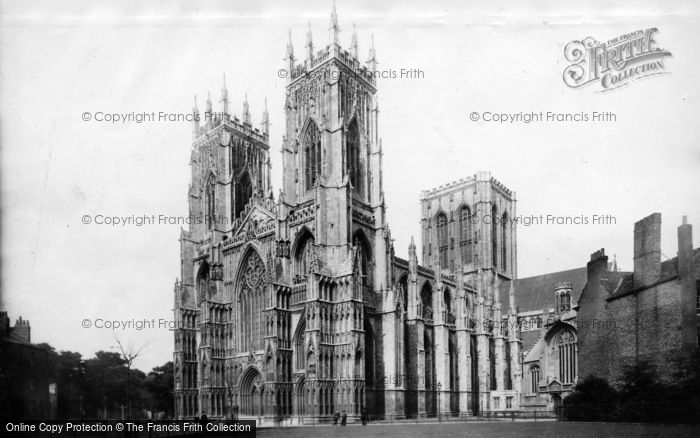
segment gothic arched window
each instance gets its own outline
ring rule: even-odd
[[[314,245],[315,241],[311,234],[309,234],[299,243],[295,256],[295,266],[294,279],[297,283],[305,281],[311,272],[311,262],[313,258]]]
[[[534,365],[530,367],[530,390],[532,394],[534,394],[538,393],[538,388],[540,376],[540,368],[538,365]]]
[[[214,177],[210,176],[207,182],[206,186],[205,201],[206,205],[205,216],[205,220],[208,229],[213,229],[215,222],[215,186]]]
[[[196,281],[197,289],[197,304],[201,303],[203,299],[204,299],[208,296],[210,288],[210,276],[209,265],[205,262],[200,268],[197,277],[197,283]]]
[[[321,134],[315,123],[313,121],[309,123],[303,138],[303,145],[304,173],[305,171],[304,180],[305,184],[304,187],[305,191],[311,190],[314,186],[321,173]]]
[[[423,287],[421,291],[421,315],[423,319],[427,322],[432,322],[433,318],[432,297],[432,289],[429,283],[426,283]]]
[[[261,313],[265,306],[265,283],[266,273],[263,261],[255,251],[251,251],[241,267],[241,275],[238,287],[239,292],[240,320],[241,350],[246,351],[262,349],[262,341],[263,333],[261,327]]]
[[[504,212],[501,221],[501,229],[502,233],[501,240],[502,256],[501,254],[502,262],[501,260],[502,265],[502,269],[504,272],[507,268],[507,247],[508,237],[507,232],[508,220],[508,216],[506,212]]]
[[[354,189],[360,196],[364,196],[362,176],[362,163],[360,157],[360,138],[359,131],[356,120],[353,120],[348,128],[347,135],[347,161],[346,159],[350,181]]]
[[[443,213],[439,213],[436,218],[437,233],[438,241],[438,246],[440,265],[441,269],[444,269],[448,267],[448,239],[447,220],[447,216]]]
[[[471,225],[472,218],[470,208],[464,205],[459,212],[459,241],[461,261],[464,264],[472,263],[472,223]]]
[[[451,293],[449,289],[446,287],[443,293],[443,298],[445,314],[445,322],[449,324],[455,324],[455,319],[452,310],[452,304]]]
[[[557,346],[559,357],[559,376],[561,383],[573,383],[576,378],[577,371],[576,340],[574,334],[569,330],[564,330],[557,336]]]
[[[295,366],[296,370],[300,370],[305,368],[306,351],[305,350],[305,339],[306,321],[305,317],[302,317],[297,328],[295,336],[294,344]]]
[[[492,250],[492,264],[494,269],[498,269],[498,247],[497,243],[498,237],[498,226],[497,224],[498,220],[497,209],[495,205],[492,206],[491,223],[491,228]]]
[[[399,293],[401,294],[403,303],[403,311],[407,311],[408,307],[408,277],[409,276],[405,275],[398,281]]]
[[[373,286],[372,257],[371,247],[368,242],[364,234],[360,231],[355,233],[353,240],[356,250],[356,258],[355,262],[359,270],[360,279],[359,284],[362,290],[362,297],[372,292]]]
[[[252,185],[250,176],[246,171],[239,179],[235,184],[234,199],[234,210],[233,219],[238,218],[240,214],[248,203],[252,195]]]

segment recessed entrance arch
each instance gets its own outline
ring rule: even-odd
[[[244,416],[260,416],[264,415],[264,412],[262,400],[262,377],[259,371],[251,366],[244,374],[241,379],[240,392],[240,414]]]

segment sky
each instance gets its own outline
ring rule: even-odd
[[[330,0],[302,2],[165,2],[159,1],[93,2],[74,1],[0,2],[0,205],[2,218],[1,309],[32,322],[32,342],[48,342],[59,350],[79,351],[89,358],[95,351],[115,349],[117,339],[145,349],[134,365],[145,371],[172,359],[173,284],[179,273],[179,225],[114,226],[94,223],[97,217],[186,216],[192,127],[188,122],[97,122],[98,113],[190,113],[196,93],[202,110],[209,89],[217,110],[224,73],[233,112],[240,117],[244,97],[247,93],[254,125],[260,124],[265,98],[269,106],[273,187],[279,191],[285,79],[279,77],[290,29],[296,53],[302,55],[309,22],[317,49],[328,43]],[[482,6],[450,1],[337,2],[342,45],[349,47],[353,22],[357,28],[361,58],[366,59],[373,34],[380,71],[420,70],[419,77],[378,79],[378,89],[386,200],[397,255],[404,258],[412,235],[420,246],[419,192],[486,170],[516,193],[518,214],[578,217],[612,215],[614,224],[520,226],[517,232],[519,277],[585,266],[592,252],[602,247],[624,270],[632,269],[633,223],[654,212],[662,212],[662,259],[677,256],[676,230],[684,214],[695,227],[694,246],[699,246],[700,209],[699,78],[700,5],[693,2],[563,2],[487,2]],[[601,41],[654,26],[657,45],[673,53],[664,59],[666,73],[642,79],[612,92],[596,93],[596,87],[568,88],[562,80],[565,44],[591,36]],[[500,123],[470,120],[471,113],[551,113],[612,112],[615,122]],[[126,328],[109,328],[111,320],[132,325]]]

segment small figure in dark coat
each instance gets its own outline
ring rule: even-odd
[[[333,416],[333,426],[337,426],[340,415],[339,411],[336,411]]]
[[[347,412],[344,410],[343,409],[341,424],[342,426],[346,426],[347,422]]]
[[[361,412],[361,419],[363,426],[366,426],[368,421],[367,413],[365,409],[363,408]]]

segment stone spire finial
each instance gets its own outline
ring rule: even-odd
[[[332,10],[330,24],[331,42],[335,44],[339,44],[339,37],[340,29],[338,23],[338,16],[336,10],[336,4],[335,0],[334,0]]]
[[[248,101],[247,95],[246,91],[243,106],[243,110],[242,115],[243,123],[251,125],[251,120]]]
[[[200,119],[199,111],[197,101],[197,96],[195,93],[194,97],[194,101],[192,110],[193,118],[193,138],[195,138],[199,135]]]
[[[228,91],[226,85],[226,81],[225,72],[223,75],[223,79],[221,93],[221,101],[223,104],[223,114],[229,114],[229,102]]]
[[[286,51],[286,55],[285,59],[292,60],[294,60],[294,56],[292,38],[292,33],[291,28],[288,32],[288,42]]]
[[[212,113],[212,107],[211,94],[209,90],[207,94],[207,99],[205,109],[205,113]]]
[[[353,31],[352,35],[351,48],[353,55],[357,60],[359,57],[358,52],[359,54],[358,45],[358,38],[357,33],[356,26],[353,22]]]
[[[376,58],[376,53],[374,41],[374,36],[372,33],[371,38],[371,45],[369,53],[369,58],[367,62],[369,65],[372,71],[376,70],[377,61]]]
[[[267,106],[267,100],[265,97],[264,104],[264,108],[262,118],[262,132],[266,135],[270,134],[269,133],[269,114]]]
[[[309,20],[308,24],[307,37],[306,45],[307,51],[307,56],[309,59],[313,58],[313,40],[311,27],[311,23]]]

